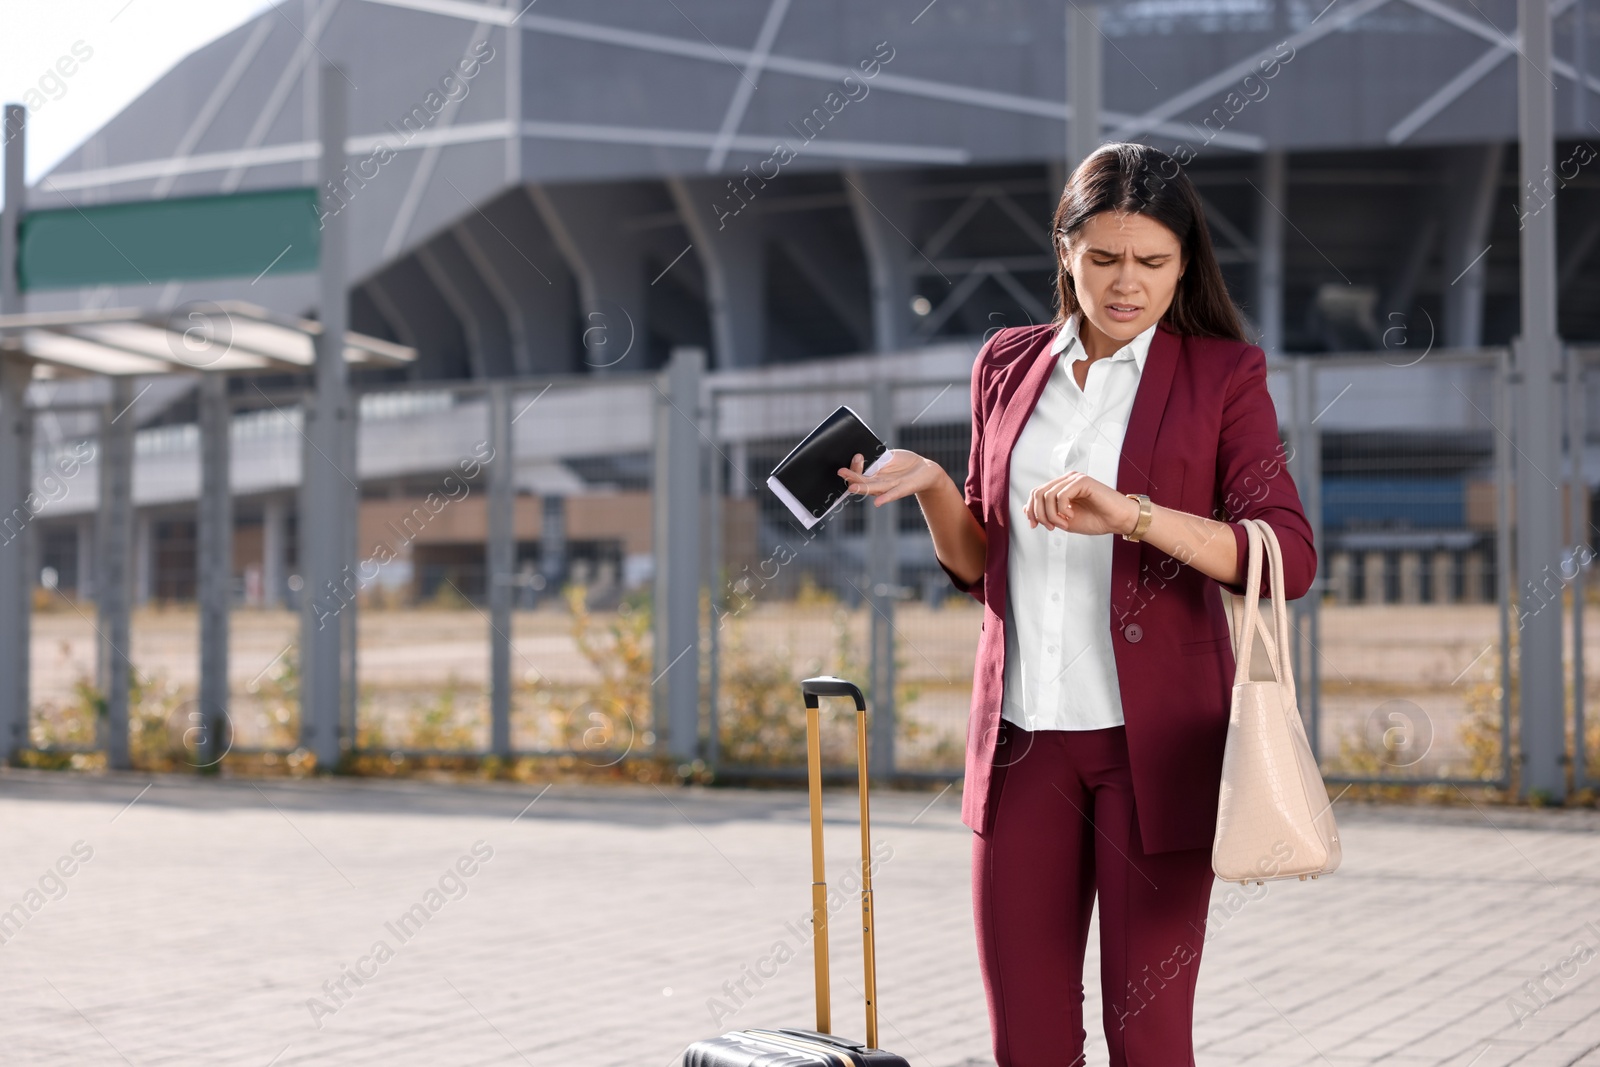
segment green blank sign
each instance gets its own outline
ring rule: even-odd
[[[145,284],[180,279],[249,277],[316,270],[320,245],[316,188],[307,187],[45,210],[27,213],[21,221],[18,276],[24,291],[106,284]]]

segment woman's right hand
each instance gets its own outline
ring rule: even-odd
[[[848,492],[875,497],[875,506],[933,489],[948,476],[938,464],[906,449],[892,449],[887,459],[872,476],[864,475],[864,457],[859,453],[855,455],[849,468],[839,468],[838,472],[848,483]]]

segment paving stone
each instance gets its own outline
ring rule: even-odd
[[[27,922],[0,935],[0,1013],[6,1064],[425,1065],[555,1064],[672,1067],[688,1041],[739,1027],[813,1023],[806,805],[797,791],[459,785],[404,781],[212,781],[0,771],[0,911],[22,902]],[[1241,889],[1218,883],[1198,987],[1196,1055],[1201,1065],[1600,1065],[1600,954],[1563,968],[1579,940],[1600,950],[1600,813],[1341,805],[1345,868],[1325,880]],[[970,833],[960,823],[956,789],[929,805],[930,794],[884,792],[874,796],[881,1041],[920,1067],[993,1067],[970,912]],[[843,898],[831,924],[834,1029],[861,1035],[861,953],[853,899]],[[857,870],[853,793],[830,791],[826,803],[830,882]],[[1095,940],[1090,940],[1085,1005],[1091,1063],[1106,1062]],[[1545,982],[1536,1006],[1522,983]]]

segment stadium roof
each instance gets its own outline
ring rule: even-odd
[[[1051,0],[862,4],[838,0],[769,0],[765,3],[637,0],[285,0],[181,62],[28,191],[35,208],[311,185],[317,180],[317,66],[338,61],[349,83],[351,325],[419,350],[414,372],[424,378],[578,372],[612,365],[586,351],[598,318],[654,363],[670,344],[704,343],[723,367],[870,350],[889,351],[1048,315],[1053,254],[1041,231],[1059,187],[1067,133],[1065,7]],[[1408,306],[1413,289],[1438,292],[1465,266],[1439,244],[1458,218],[1430,231],[1428,213],[1444,201],[1416,189],[1459,180],[1497,198],[1516,124],[1516,0],[1126,0],[1098,6],[1103,42],[1101,135],[1192,153],[1205,167],[1275,152],[1326,153],[1299,173],[1286,248],[1284,303],[1302,323],[1322,284],[1387,288]],[[29,309],[171,308],[183,300],[241,300],[306,317],[318,303],[314,274],[31,292]],[[1253,170],[1235,166],[1232,193],[1208,199],[1206,211],[1226,265],[1255,263],[1252,216],[1263,193]],[[1600,93],[1600,78],[1554,60],[1557,137],[1589,133],[1574,84]],[[1511,245],[1487,233],[1491,310],[1511,306]],[[1574,0],[1551,0],[1555,56],[1573,56]],[[915,322],[902,309],[925,300],[934,310]]]

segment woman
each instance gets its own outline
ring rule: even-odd
[[[1317,570],[1311,532],[1285,464],[1262,348],[1249,344],[1221,276],[1195,188],[1168,155],[1138,143],[1104,144],[1075,170],[1056,208],[1058,316],[1054,324],[1000,330],[983,346],[973,367],[971,449],[964,493],[938,464],[901,449],[871,478],[858,460],[840,475],[877,505],[915,494],[931,531],[937,559],[956,585],[984,604],[968,734],[962,821],[973,830],[972,878],[975,925],[998,1067],[1060,1067],[1083,1062],[1083,958],[1093,902],[1099,897],[1103,1023],[1114,1065],[1192,1066],[1192,1006],[1213,874],[1209,865],[1234,662],[1218,585],[1242,595],[1247,543],[1241,517],[1271,522],[1281,544],[1287,597],[1304,596]]]

